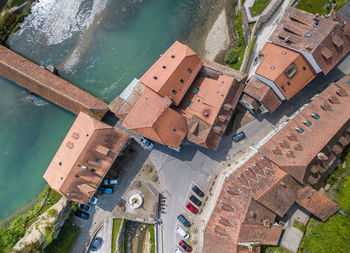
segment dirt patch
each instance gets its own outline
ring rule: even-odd
[[[132,221],[127,221],[125,227],[125,240],[124,244],[126,253],[134,253],[143,252],[147,253],[149,251],[145,251],[144,247],[145,243],[145,240],[147,240],[147,229],[149,225]]]

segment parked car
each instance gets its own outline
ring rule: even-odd
[[[91,205],[96,205],[98,202],[99,201],[97,197],[92,197],[89,201],[88,203]]]
[[[114,180],[110,179],[104,179],[103,181],[104,185],[108,186],[109,185],[117,185],[119,181],[119,179],[112,179]]]
[[[198,207],[202,205],[202,202],[197,198],[193,195],[191,195],[189,199],[196,205],[198,206]]]
[[[197,214],[198,213],[198,209],[191,204],[192,203],[187,203],[186,206],[186,208],[194,214]]]
[[[185,252],[190,252],[192,251],[192,247],[183,240],[182,239],[179,243],[179,245],[183,250],[184,248]]]
[[[204,197],[204,195],[205,195],[203,191],[201,191],[195,184],[192,188],[193,192],[194,192],[200,197]]]
[[[91,210],[91,206],[87,204],[88,205],[81,204],[81,203],[77,206],[84,211],[89,212]]]
[[[168,146],[168,148],[177,152],[180,152],[182,150],[182,146],[181,145],[177,148],[173,148],[175,147]]]
[[[175,253],[184,253],[184,252],[181,248],[177,247],[175,250]]]
[[[232,137],[233,141],[237,143],[238,142],[246,138],[246,136],[244,132],[243,131],[237,134]]]
[[[101,246],[103,242],[102,238],[100,237],[96,237],[92,242],[90,246],[90,250],[93,251],[97,251]]]
[[[87,220],[89,218],[89,214],[83,211],[79,210],[78,210],[73,214],[76,216],[82,219]]]
[[[177,218],[185,227],[189,228],[191,225],[191,224],[183,215],[179,215]]]
[[[155,146],[155,144],[153,142],[142,136],[141,135],[140,140],[146,147],[147,147],[152,150]]]
[[[113,189],[114,188],[105,186],[101,186],[98,188],[98,192],[101,193],[111,194],[113,193]]]
[[[180,235],[184,240],[185,238],[185,240],[189,238],[190,236],[188,232],[186,232],[186,230],[180,226],[177,226],[176,231],[176,233]]]

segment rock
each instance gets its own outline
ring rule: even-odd
[[[55,66],[51,65],[47,65],[49,66],[45,67],[45,69],[56,75],[58,75],[58,70]]]
[[[28,252],[28,248],[34,248],[36,249],[41,248],[41,249],[45,248],[48,244],[45,239],[45,234],[48,232],[45,232],[46,228],[49,227],[55,228],[55,232],[52,234],[53,239],[57,237],[59,232],[65,221],[69,215],[64,215],[70,211],[70,207],[69,202],[66,198],[62,197],[59,201],[40,216],[38,218],[27,230],[23,238],[20,239],[13,248],[13,252]],[[49,215],[50,210],[55,210],[56,215]]]

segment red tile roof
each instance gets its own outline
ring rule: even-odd
[[[151,67],[140,79],[141,82],[161,96],[167,96],[173,100],[176,105],[178,105],[196,76],[202,66],[202,63],[196,53],[189,47],[177,41],[151,66]]]
[[[321,194],[313,189],[309,187],[304,187],[298,191],[297,203],[313,214],[318,218],[323,221],[325,221],[329,218],[340,209],[340,206],[338,205]]]
[[[83,203],[87,203],[94,194],[97,188],[120,152],[126,143],[128,138],[128,134],[122,131],[113,128],[100,121],[92,118],[81,111],[77,117],[43,176],[50,186],[54,190],[71,200]]]
[[[290,8],[284,15],[272,34],[269,39],[273,43],[301,52],[305,55],[312,55],[320,69],[325,75],[350,51],[350,38],[344,35],[344,24],[336,22],[330,18],[325,18],[294,8]]]

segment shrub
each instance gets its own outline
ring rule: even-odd
[[[226,55],[224,60],[225,60],[226,63],[231,64],[237,63],[240,56],[239,52],[234,49],[232,49],[228,51]]]

